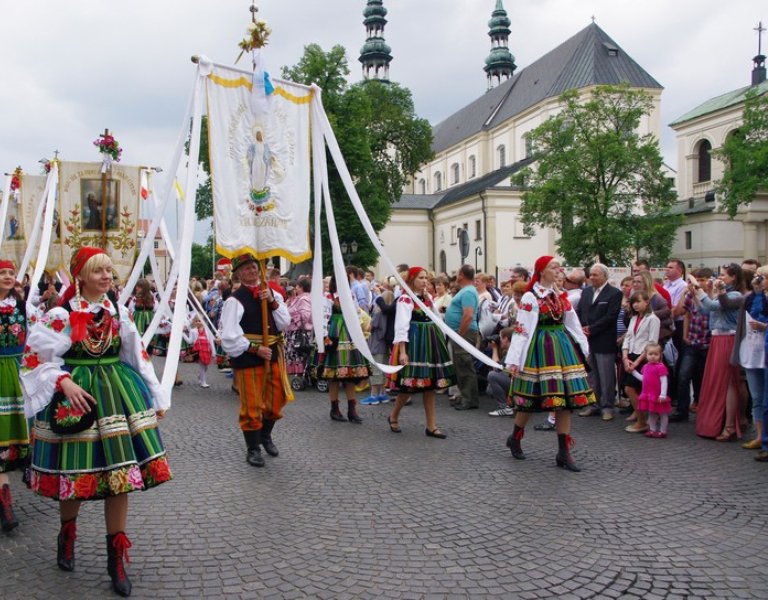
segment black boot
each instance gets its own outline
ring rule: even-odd
[[[573,460],[570,454],[570,450],[575,444],[573,438],[567,434],[558,434],[558,452],[556,456],[556,462],[558,466],[573,472],[580,472],[581,470]]]
[[[363,420],[358,414],[356,409],[357,401],[355,400],[348,400],[348,415],[347,415],[349,422],[357,424],[362,424]]]
[[[17,527],[19,523],[14,514],[12,504],[12,498],[9,484],[4,484],[0,490],[0,526],[4,532],[8,532]]]
[[[132,585],[126,574],[124,563],[129,563],[128,549],[132,546],[124,532],[119,533],[106,536],[108,556],[108,572],[112,580],[113,589],[119,596],[128,597],[131,593]]]
[[[277,457],[279,455],[279,451],[273,442],[271,434],[276,422],[273,420],[264,420],[261,432],[261,444],[266,452],[268,454],[273,457]]]
[[[512,434],[507,438],[506,445],[511,451],[513,457],[518,460],[522,460],[526,458],[521,446],[521,441],[524,436],[524,428],[515,425]]]
[[[75,541],[77,537],[76,532],[76,519],[72,519],[67,521],[62,522],[61,529],[57,539],[57,565],[62,570],[70,572],[74,570],[75,566]]]
[[[340,411],[339,405],[339,401],[331,401],[331,406],[330,417],[332,421],[346,422],[347,420]]]
[[[247,448],[247,455],[246,459],[249,465],[256,467],[263,467],[265,464],[264,458],[261,454],[259,445],[261,440],[260,431],[243,431],[244,436]]]

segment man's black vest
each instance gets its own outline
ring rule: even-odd
[[[258,336],[257,341],[261,344],[261,335],[263,334],[262,321],[261,300],[256,298],[248,287],[242,285],[231,295],[243,305],[244,312],[240,321],[240,325],[244,333],[249,336]],[[264,360],[251,352],[245,352],[237,357],[230,357],[230,363],[233,368],[250,368],[264,364]],[[271,310],[268,310],[268,330],[270,335],[279,335]],[[274,352],[273,356],[276,356],[276,344],[272,346]]]

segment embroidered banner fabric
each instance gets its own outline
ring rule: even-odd
[[[230,258],[248,251],[258,258],[281,256],[293,262],[300,262],[310,257],[309,238],[310,167],[309,134],[312,90],[289,82],[274,81],[275,91],[267,97],[268,110],[254,110],[251,79],[240,71],[214,65],[206,80],[209,143],[217,250],[222,255]]]

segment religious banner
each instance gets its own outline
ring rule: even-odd
[[[3,226],[3,234],[2,255],[13,260],[18,267],[22,264],[31,234],[37,212],[42,201],[47,179],[46,175],[34,175],[20,174],[18,186],[9,199],[6,220]]]
[[[269,82],[268,110],[254,110],[252,96],[252,78],[241,71],[214,65],[206,81],[209,140],[217,250],[222,255],[230,258],[247,251],[259,258],[281,256],[293,262],[300,262],[312,256],[309,244],[310,157],[309,143],[310,113],[313,91],[307,87],[281,81]]]
[[[61,255],[64,264],[68,265],[72,255],[83,245],[102,247],[103,234],[106,233],[107,244],[105,249],[112,259],[114,270],[120,280],[124,282],[130,274],[136,258],[140,191],[140,169],[135,167],[112,164],[104,186],[102,180],[102,163],[86,163],[61,161],[59,166],[60,170],[58,207],[60,215],[59,236],[55,232],[52,238],[51,254]],[[106,202],[102,197],[103,188],[106,192]],[[58,221],[54,217],[54,228]]]

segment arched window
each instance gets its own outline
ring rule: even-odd
[[[697,171],[697,183],[702,182],[706,182],[711,180],[711,152],[712,146],[708,140],[703,140],[698,144],[697,157],[698,166]]]
[[[419,185],[420,193],[422,194],[426,194],[426,182],[424,178],[419,179]]]
[[[525,158],[529,158],[533,156],[534,148],[533,141],[528,133],[523,135],[525,146]]]
[[[445,250],[441,250],[440,255],[440,273],[447,273],[447,258]]]
[[[506,166],[506,150],[505,145],[500,145],[497,149],[498,156],[499,162],[499,168],[502,168]]]
[[[442,190],[442,175],[439,171],[435,173],[434,178],[434,192],[438,192]]]
[[[468,158],[468,178],[470,179],[475,177],[477,173],[476,172],[476,157],[473,155]]]
[[[459,182],[459,167],[458,163],[453,163],[451,167],[451,183],[454,184],[458,184]]]

